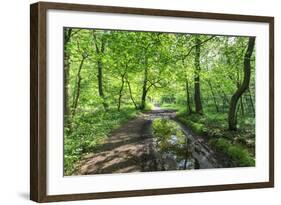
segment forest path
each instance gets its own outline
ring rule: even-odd
[[[101,145],[95,153],[91,153],[84,157],[79,170],[78,173],[83,175],[87,174],[108,173],[120,173],[133,172],[146,171],[153,170],[153,165],[154,163],[152,151],[153,151],[153,142],[151,134],[151,125],[152,121],[147,119],[146,116],[148,114],[142,114],[136,118],[129,121],[123,125],[119,128],[113,131],[104,144]]]
[[[180,125],[187,138],[190,140],[192,148],[192,155],[196,162],[196,168],[204,168],[227,167],[225,164],[226,161],[223,156],[220,156],[215,153],[202,138],[193,134],[190,129],[175,119],[176,114],[176,110],[168,110],[155,107],[156,109],[144,113],[136,118],[129,121],[117,129],[113,131],[106,141],[98,148],[96,152],[86,155],[80,163],[79,169],[77,175],[97,174],[114,173],[139,172],[150,171],[158,171],[163,170],[163,167],[169,167],[167,170],[183,169],[179,166],[183,162],[175,162],[176,156],[165,155],[165,165],[159,163],[164,161],[158,159],[163,157],[156,153],[152,135],[151,125],[153,120],[157,118],[164,118],[174,120]],[[184,159],[186,164],[186,159]]]

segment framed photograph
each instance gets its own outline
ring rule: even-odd
[[[30,32],[30,75],[31,79],[30,86],[30,161],[30,195],[32,201],[44,202],[185,193],[273,187],[274,181],[274,17],[210,13],[87,5],[39,2],[31,5]]]

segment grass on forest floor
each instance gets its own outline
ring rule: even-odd
[[[177,117],[180,121],[186,125],[195,133],[204,136],[206,136],[209,141],[209,144],[215,148],[218,151],[228,156],[233,162],[235,166],[254,166],[255,164],[254,150],[255,146],[255,127],[253,117],[248,116],[244,116],[243,119],[239,118],[238,131],[229,131],[227,128],[227,113],[213,112],[208,111],[208,109],[205,109],[204,115],[192,114],[187,114],[185,107],[173,104],[167,105],[166,103],[162,108],[178,109]]]
[[[160,106],[160,107],[164,109],[170,109],[177,110],[177,113],[181,113],[186,112],[186,107],[182,105],[174,104],[169,104],[165,103]]]
[[[77,113],[75,117],[71,119],[71,130],[66,128],[64,134],[64,175],[72,175],[75,170],[75,164],[86,154],[95,151],[97,146],[104,142],[110,132],[129,120],[136,117],[140,112],[131,107],[125,107],[119,111],[116,109],[111,109],[106,112],[102,110],[93,112],[83,112]]]
[[[142,111],[149,111],[154,109],[154,104],[147,102],[145,106],[145,109]]]
[[[215,138],[217,139],[213,139],[209,140],[209,143],[217,149],[215,150],[217,150],[227,155],[233,162],[235,166],[242,167],[255,166],[255,160],[253,155],[249,152],[247,148],[246,148],[240,144],[233,143],[229,140],[224,138]]]

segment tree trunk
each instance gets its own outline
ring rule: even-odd
[[[67,51],[67,46],[70,41],[71,33],[72,33],[72,29],[69,28],[64,30],[64,121],[66,125],[68,125],[69,109],[69,72],[70,63],[69,60],[69,55]]]
[[[133,103],[135,107],[135,109],[138,109],[138,107],[133,97],[133,96],[130,83],[128,79],[126,77],[126,80],[128,87],[130,95],[131,100]]]
[[[248,91],[251,105],[252,108],[254,113],[255,113],[255,107],[253,102],[252,95],[250,89]]]
[[[72,110],[72,116],[75,116],[76,112],[76,110],[78,103],[80,95],[80,90],[82,77],[81,76],[81,71],[83,66],[84,60],[85,62],[85,57],[83,57],[80,63],[77,74],[77,78],[76,91],[75,90],[76,94],[75,97],[74,95]]]
[[[146,103],[147,87],[148,70],[147,63],[145,63],[144,74],[143,84],[142,89],[142,93],[141,102],[140,109],[143,110],[145,109]],[[147,62],[147,58],[145,61]]]
[[[244,110],[243,97],[244,96],[241,96],[239,102],[240,100],[241,114],[243,117],[245,112]]]
[[[68,102],[69,96],[68,92],[69,92],[68,86],[69,80],[68,81],[69,71],[69,56],[65,51],[64,60],[64,115],[67,116],[69,115],[69,111]]]
[[[199,38],[197,34],[195,38],[196,43],[195,50],[195,68],[194,85],[194,92],[195,108],[195,112],[199,114],[203,114],[203,111],[201,99],[200,86],[200,70],[201,72],[200,63],[200,43],[201,43]]]
[[[192,112],[191,104],[190,99],[189,86],[187,78],[185,82],[186,86],[186,94],[187,106],[188,114],[191,114]]]
[[[104,103],[102,103],[105,110],[106,112],[108,109],[108,104],[106,103],[105,96],[103,90],[103,66],[101,60],[98,60],[97,64],[98,68],[98,88],[99,96],[102,98],[103,102]]]
[[[119,91],[118,106],[117,107],[118,111],[120,111],[121,103],[122,96],[124,85],[125,79],[124,81],[125,75],[124,73],[121,77],[121,86]]]
[[[224,109],[228,109],[229,101],[229,100],[226,93],[224,93],[226,92],[222,90],[223,96],[223,112],[226,110]]]
[[[93,30],[93,35],[96,51],[96,52],[98,56],[97,64],[98,72],[97,79],[98,77],[98,91],[99,95],[102,99],[103,101],[102,103],[105,110],[106,112],[108,109],[108,104],[106,103],[106,99],[103,90],[103,66],[102,59],[101,55],[104,54],[105,46],[105,42],[104,38],[102,38],[100,44],[101,44],[99,48],[98,43],[94,32]]]
[[[243,81],[241,85],[236,91],[231,98],[228,116],[228,120],[229,130],[237,130],[237,125],[236,114],[237,104],[239,100],[242,95],[249,87],[250,80],[251,74],[251,64],[250,59],[252,55],[254,49],[255,41],[255,37],[249,37],[248,46],[247,45],[247,50],[244,57],[244,70],[243,68],[244,76]]]
[[[215,93],[214,93],[212,85],[210,81],[209,80],[207,81],[210,88],[210,89],[212,96],[216,109],[217,112],[219,112],[219,108],[216,100]]]
[[[143,87],[142,97],[141,98],[141,102],[140,109],[143,110],[145,109],[146,104],[146,100],[147,90],[145,88],[145,84]]]

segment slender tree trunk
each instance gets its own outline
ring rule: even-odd
[[[144,75],[142,90],[142,94],[141,101],[140,109],[143,110],[145,109],[146,104],[147,88],[148,72],[147,62],[146,64],[145,62]],[[145,60],[146,62],[148,61],[146,60]]]
[[[243,95],[241,96],[239,102],[240,100],[241,114],[243,117],[245,112],[244,110],[243,97]]]
[[[128,87],[131,100],[135,107],[135,109],[138,109],[138,107],[134,99],[132,92],[130,83],[128,79],[126,77],[126,80]]]
[[[185,83],[186,87],[185,85],[186,89],[186,94],[187,106],[188,114],[191,114],[192,112],[191,104],[190,100],[189,85],[188,80],[186,79]]]
[[[121,105],[121,101],[123,93],[123,91],[125,80],[124,81],[125,77],[125,74],[122,74],[121,79],[121,86],[119,91],[118,106],[117,107],[118,111],[120,111]]]
[[[69,94],[69,89],[68,89],[69,87],[68,82],[69,84],[69,56],[67,52],[65,52],[64,59],[64,115],[66,118],[69,114],[69,108],[68,104]]]
[[[223,111],[229,107],[226,108],[227,105],[228,107],[229,101],[227,94],[222,90],[223,96],[223,100],[224,98],[223,103]]]
[[[211,82],[209,80],[207,81],[210,88],[210,89],[212,96],[216,109],[217,112],[219,112],[219,109],[216,99],[213,89]]]
[[[238,116],[238,114],[241,108],[241,105],[237,103],[237,107],[236,112],[234,116],[235,116],[235,122],[237,122]]]
[[[147,91],[144,87],[143,85],[143,90],[142,94],[141,101],[140,109],[143,110],[145,109],[146,103],[146,99]]]
[[[201,43],[199,38],[197,34],[195,38],[196,43],[195,50],[195,68],[194,85],[194,92],[195,108],[195,112],[199,114],[203,114],[202,102],[201,101],[200,84],[200,70],[201,72],[200,63],[200,45]]]
[[[72,116],[75,116],[76,112],[76,110],[78,103],[80,95],[81,82],[82,78],[81,76],[81,72],[85,58],[83,57],[80,63],[77,74],[76,92],[76,95],[74,97],[72,109]]]
[[[250,80],[251,74],[251,64],[250,59],[252,55],[254,49],[255,41],[255,37],[249,37],[248,46],[247,45],[247,50],[244,57],[244,70],[243,68],[244,76],[243,81],[241,85],[236,91],[231,98],[228,116],[228,120],[229,130],[237,130],[237,125],[236,114],[237,104],[239,100],[242,95],[249,87]]]
[[[67,126],[68,126],[69,114],[70,114],[69,109],[69,72],[70,63],[69,60],[69,54],[67,51],[67,46],[70,41],[72,30],[71,28],[64,30],[64,121],[66,125]]]
[[[93,30],[93,35],[96,51],[96,52],[98,56],[97,64],[98,72],[97,79],[98,77],[98,91],[99,95],[102,99],[103,101],[102,103],[105,110],[106,112],[108,109],[108,104],[107,104],[103,89],[103,66],[102,59],[101,55],[104,54],[105,46],[105,42],[104,38],[102,38],[100,44],[101,44],[99,48],[98,44],[97,39],[95,35],[95,33]]]
[[[226,104],[227,100],[226,102],[225,97],[222,90],[218,90],[217,94],[219,95],[219,100],[217,100],[217,103],[220,109],[220,105],[222,104],[220,111],[224,112],[224,108]],[[221,102],[223,103],[220,103]]]
[[[253,102],[252,95],[250,89],[248,89],[248,91],[250,102],[252,108],[254,113],[255,113],[255,107]]]
[[[103,90],[103,66],[101,60],[98,60],[97,64],[98,68],[98,89],[99,95],[103,100],[103,102],[102,103],[105,110],[106,112],[108,109],[108,104],[106,102],[105,96]]]

